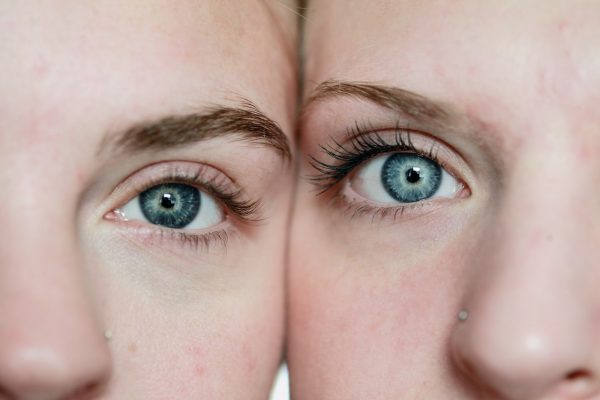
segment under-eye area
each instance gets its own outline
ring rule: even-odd
[[[329,143],[321,146],[321,154],[311,157],[310,161],[316,173],[308,177],[317,189],[319,195],[331,199],[333,206],[348,212],[353,216],[367,215],[373,217],[385,217],[416,216],[433,210],[455,201],[469,197],[471,193],[458,155],[450,148],[427,133],[397,127],[389,130],[371,130],[355,125],[348,133],[346,140],[341,141],[331,138]]]
[[[214,167],[200,163],[185,161],[165,161],[145,167],[126,178],[113,192],[111,196],[116,206],[104,215],[104,219],[114,223],[139,239],[152,245],[160,245],[166,242],[192,246],[193,248],[206,247],[214,243],[226,244],[230,235],[238,232],[242,227],[254,224],[261,220],[259,201],[250,198],[241,187],[220,170]]]

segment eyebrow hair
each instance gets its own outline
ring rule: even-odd
[[[250,101],[245,100],[237,107],[215,106],[202,112],[167,116],[154,121],[137,123],[124,131],[109,137],[101,143],[99,153],[105,149],[109,141],[120,150],[130,151],[153,150],[168,148],[179,147],[215,138],[226,137],[232,137],[240,140],[267,146],[281,155],[284,160],[289,160],[291,156],[290,144],[287,137],[277,123],[265,115]]]
[[[303,109],[303,113],[307,110],[314,104],[330,98],[341,97],[353,97],[369,101],[388,109],[401,112],[415,119],[420,120],[435,121],[437,120],[444,121],[452,119],[456,116],[449,108],[442,104],[410,91],[395,87],[359,82],[349,82],[333,80],[328,80],[319,84],[305,103]]]

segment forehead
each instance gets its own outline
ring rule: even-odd
[[[600,76],[600,3],[584,1],[521,1],[483,2],[474,0],[413,2],[409,1],[351,1],[311,1],[307,17],[305,54],[308,92],[322,80],[333,79],[393,84],[434,98],[465,104],[471,99],[481,102],[483,96],[498,102],[498,106],[530,111],[531,105],[543,101],[551,108],[572,107],[573,111],[579,111],[597,102]]]
[[[0,4],[0,30],[4,33],[0,51],[2,55],[0,89],[13,95],[0,97],[0,113],[19,121],[30,120],[51,115],[56,119],[62,114],[84,115],[87,119],[122,113],[138,112],[142,118],[157,112],[190,111],[181,109],[205,103],[214,103],[238,96],[246,97],[275,117],[287,117],[293,108],[292,84],[294,80],[293,31],[286,28],[295,22],[275,1],[263,0],[236,2],[177,0],[141,0],[84,2],[60,0],[56,1],[11,1]]]

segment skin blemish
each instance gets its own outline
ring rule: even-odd
[[[33,68],[33,73],[35,77],[39,80],[41,80],[45,78],[48,74],[49,70],[49,65],[43,60],[39,60],[34,63]]]
[[[589,161],[592,157],[592,153],[590,149],[586,144],[579,149],[579,159],[582,161]]]
[[[204,357],[204,353],[201,347],[197,345],[191,345],[189,348],[189,352],[191,357],[193,361],[192,368],[193,376],[198,377],[202,376],[206,373],[206,369],[203,362],[202,362]]]
[[[558,26],[558,30],[561,34],[562,33],[569,28],[570,25],[568,21],[564,19],[560,21],[559,20]]]
[[[128,350],[130,353],[134,353],[137,352],[137,345],[133,342],[128,345]]]
[[[251,348],[248,343],[244,343],[241,350],[243,359],[245,360],[246,369],[248,373],[252,373],[256,371],[256,361],[253,355]]]
[[[538,246],[543,243],[551,241],[551,234],[547,233],[543,228],[539,228],[532,232],[532,233],[530,237],[530,242],[531,246]]]

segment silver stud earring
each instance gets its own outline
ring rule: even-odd
[[[104,333],[104,338],[108,341],[110,341],[112,338],[113,334],[111,330],[105,330]]]
[[[458,314],[458,319],[460,322],[464,322],[468,319],[469,315],[469,313],[465,310],[461,310]]]

